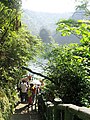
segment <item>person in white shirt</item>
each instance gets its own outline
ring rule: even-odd
[[[27,102],[27,95],[28,85],[26,81],[22,81],[20,86],[21,90],[21,102]]]

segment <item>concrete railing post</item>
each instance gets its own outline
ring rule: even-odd
[[[62,100],[59,98],[55,98],[54,101],[54,105],[53,103],[49,101],[47,103],[46,99],[44,99],[40,94],[38,97],[38,111],[40,115],[41,113],[42,119],[43,120],[77,120],[81,119],[82,120],[90,120],[90,108],[82,107],[77,106],[72,104],[62,104]]]
[[[65,109],[64,120],[73,120],[74,116],[75,115],[71,114],[68,108],[68,106],[66,106]]]
[[[56,109],[59,107],[57,107],[59,103],[60,105],[62,102],[63,101],[59,98],[55,98],[54,101],[54,120],[62,120],[62,111],[60,109]]]
[[[49,101],[47,103],[47,107],[46,116],[47,120],[54,120],[54,104]]]
[[[42,104],[42,97],[40,93],[38,96],[38,112],[40,113],[42,109],[42,106],[41,108]]]

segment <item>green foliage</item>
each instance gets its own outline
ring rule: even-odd
[[[0,112],[0,120],[10,120],[6,118],[9,118],[10,112],[11,114],[10,109],[10,105],[9,100],[5,93],[1,88],[0,91],[0,109],[1,107]]]
[[[19,11],[21,7],[21,2],[22,4],[21,0],[1,0],[1,4],[2,3],[7,7],[11,9],[15,9]]]
[[[53,94],[57,93],[56,94],[62,99],[64,103],[71,103],[82,106],[82,105],[87,106],[89,106],[90,104],[89,96],[90,96],[90,58],[90,42],[89,21],[78,21],[68,20],[65,20],[58,22],[57,26],[58,24],[57,30],[63,33],[61,34],[68,35],[72,33],[73,33],[79,37],[81,42],[80,44],[73,44],[61,46],[59,46],[56,48],[52,49],[47,57],[48,61],[46,68],[48,76],[52,78],[52,82],[55,86],[55,88]],[[56,91],[58,92],[55,92]]]
[[[16,93],[15,90],[16,84],[18,79],[16,74],[20,75],[20,71],[15,67],[18,66],[19,59],[18,59],[17,55],[19,50],[16,48],[15,47],[17,46],[19,42],[15,39],[19,38],[16,36],[18,36],[14,28],[15,27],[16,15],[16,9],[12,8],[11,10],[10,5],[8,8],[8,1],[3,1],[3,3],[0,2],[0,74],[1,72],[0,81],[0,88],[1,86],[0,93],[0,119],[4,120],[8,120],[12,112],[13,112],[14,106],[18,99],[17,98],[18,94],[14,94]],[[20,47],[19,45],[18,48]],[[15,44],[16,46],[14,46]]]
[[[23,66],[27,66],[28,61],[29,61],[39,54],[42,46],[41,40],[36,37],[32,36],[29,31],[25,30],[25,28],[22,24],[22,26],[20,26],[20,7],[20,0],[14,0],[10,1],[6,0],[2,0],[4,1],[0,2],[0,75],[0,97],[0,116],[2,120],[7,120],[9,119],[9,115],[13,112],[15,104],[17,104],[17,103],[19,99],[18,97],[17,86],[18,81],[21,79],[22,75],[26,74],[26,71],[24,71],[20,68]],[[10,3],[10,7],[9,5]],[[14,8],[13,6],[14,4]]]

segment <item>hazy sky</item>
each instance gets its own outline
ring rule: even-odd
[[[35,11],[47,12],[54,13],[52,12],[57,13],[70,12],[74,12],[75,8],[75,0],[22,0],[22,6],[23,8]]]

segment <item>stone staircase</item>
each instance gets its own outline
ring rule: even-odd
[[[34,105],[31,107],[32,106],[28,107],[28,104],[24,103],[20,103],[17,107],[16,105],[15,111],[12,116],[11,119],[12,120],[41,120],[40,117],[40,115],[38,113],[38,109],[35,110],[35,105]],[[36,106],[36,108],[37,108],[37,107]]]

